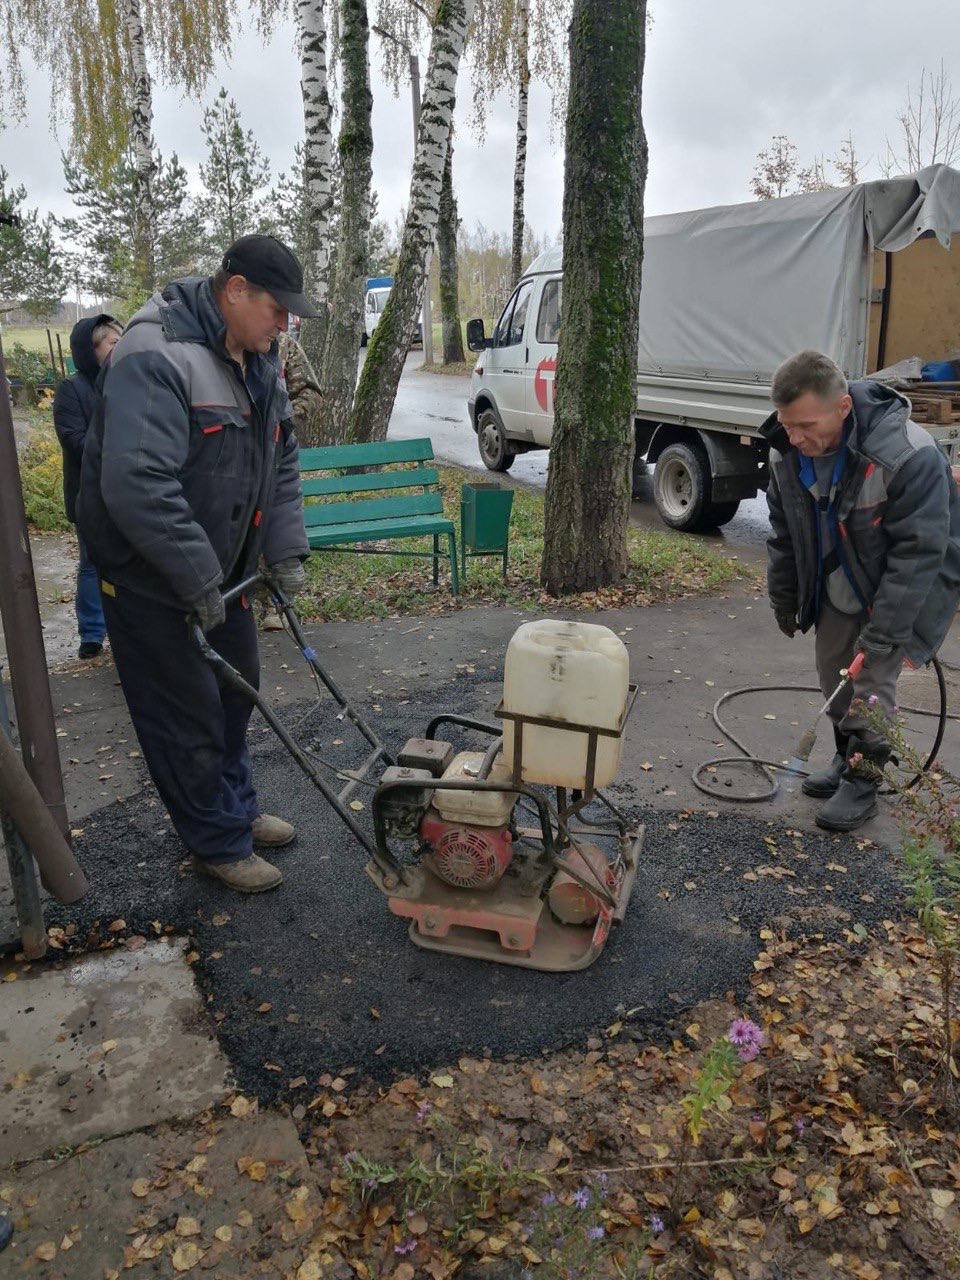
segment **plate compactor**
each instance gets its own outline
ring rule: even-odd
[[[446,712],[432,718],[421,737],[408,740],[394,756],[325,670],[304,635],[294,609],[268,575],[256,575],[224,594],[227,603],[266,587],[317,684],[318,701],[305,720],[325,709],[325,689],[338,706],[338,728],[348,721],[369,749],[355,769],[322,758],[319,739],[301,743],[303,722],[292,734],[261,695],[214,649],[198,626],[194,639],[221,682],[241,692],[255,704],[272,730],[369,856],[366,871],[396,915],[408,919],[410,940],[425,949],[549,971],[586,969],[602,951],[613,926],[622,924],[633,886],[643,834],[595,783],[617,769],[624,725],[638,693],[623,671],[624,698],[615,723],[604,726],[515,710],[500,702],[497,725]],[[564,628],[604,633],[603,640],[625,649],[611,631],[575,623],[544,623],[560,636],[550,653],[553,680],[564,665]],[[363,825],[356,795],[363,787],[371,790],[372,831]],[[560,756],[566,757],[566,786],[555,784]],[[580,763],[577,777],[569,777],[571,754]]]

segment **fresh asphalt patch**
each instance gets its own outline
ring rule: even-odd
[[[50,904],[47,924],[76,925],[72,944],[93,948],[109,937],[112,921],[126,922],[116,933],[152,936],[168,928],[192,938],[197,977],[241,1087],[268,1101],[287,1092],[288,1081],[304,1076],[311,1087],[322,1074],[349,1071],[377,1078],[426,1071],[464,1055],[531,1056],[583,1040],[628,1012],[634,1034],[656,1034],[693,1004],[747,988],[763,926],[792,935],[858,933],[901,911],[901,894],[889,850],[855,838],[798,832],[744,809],[643,813],[646,836],[630,910],[598,961],[587,971],[556,975],[435,954],[416,947],[364,872],[365,853],[261,723],[253,729],[255,769],[262,806],[297,822],[298,841],[273,856],[285,875],[279,890],[252,897],[238,895],[185,867],[185,854],[152,790],[89,816],[77,841],[78,855],[93,888],[73,909]],[[366,703],[365,712],[391,748],[422,734],[431,715],[450,710],[490,721],[501,687],[473,676],[402,702]],[[327,724],[316,749],[349,765],[361,757],[350,729],[336,721],[327,702]],[[632,788],[626,784],[615,793],[626,811],[636,814]],[[291,708],[284,717],[294,725],[302,708]]]

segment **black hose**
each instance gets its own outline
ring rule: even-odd
[[[720,709],[735,698],[752,693],[795,692],[822,694],[819,686],[780,685],[750,685],[726,692],[717,699],[712,710],[712,718],[717,728],[742,754],[738,756],[712,758],[697,765],[691,774],[691,780],[698,790],[712,798],[737,803],[759,803],[774,797],[779,790],[779,783],[773,775],[773,771],[790,773],[796,776],[805,776],[808,771],[789,767],[783,761],[773,761],[756,756],[720,719]],[[933,745],[919,773],[912,778],[905,789],[912,789],[934,762],[942,744],[947,720],[959,720],[960,715],[947,712],[947,690],[941,662],[934,656],[931,660],[937,679],[940,705],[938,713],[915,707],[903,706],[901,710],[913,714],[939,717]],[[731,789],[726,787],[722,790],[703,781],[702,776],[708,769],[715,769],[720,766],[746,766],[757,770],[767,781],[766,789],[754,794],[730,793]]]

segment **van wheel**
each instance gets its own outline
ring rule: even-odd
[[[709,520],[710,467],[705,450],[696,446],[677,443],[668,446],[657,458],[654,475],[654,496],[657,509],[666,524],[675,529],[692,532],[711,527]]]
[[[507,472],[515,460],[516,454],[509,446],[503,428],[494,412],[487,407],[478,416],[477,430],[479,451],[485,466],[490,470],[496,472]]]

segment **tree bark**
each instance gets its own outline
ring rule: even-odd
[[[516,285],[521,275],[525,220],[525,181],[528,123],[528,109],[530,74],[529,61],[529,0],[518,0],[517,20],[518,24],[518,68],[519,74],[514,181],[512,237],[512,288]]]
[[[412,174],[409,205],[394,282],[383,313],[371,339],[356,393],[348,436],[356,441],[384,440],[404,362],[415,331],[430,253],[437,231],[442,180],[456,96],[457,73],[475,0],[441,0],[436,16],[422,102]]]
[[[152,132],[152,84],[147,62],[144,29],[140,0],[122,0],[122,13],[126,30],[129,61],[130,125],[130,140],[136,176],[133,237],[137,283],[150,294],[156,285],[154,253],[156,218],[153,202],[152,182],[155,169],[154,144]]]
[[[564,269],[554,428],[549,462],[541,582],[551,594],[598,588],[621,579],[629,567],[626,538],[629,514],[643,235],[643,198],[648,155],[641,117],[642,79],[645,45],[645,0],[575,0],[570,30],[570,89],[566,128],[566,163],[563,213]]]
[[[373,145],[371,120],[372,104],[368,56],[369,31],[365,0],[343,0],[341,45],[342,87],[342,121],[338,145],[342,175],[342,195],[335,270],[329,303],[329,313],[320,380],[323,388],[323,435],[333,443],[345,439],[356,385],[363,313],[371,208],[372,155]]]
[[[459,293],[457,247],[459,220],[452,178],[453,144],[450,140],[444,166],[439,208],[437,240],[443,357],[444,364],[464,363],[465,357],[459,308]]]
[[[303,322],[301,340],[309,360],[317,367],[321,363],[328,318],[327,308],[330,268],[330,232],[333,207],[331,106],[328,89],[326,51],[325,0],[297,0],[297,17],[299,30],[301,65],[301,86],[305,125],[304,159],[308,233],[305,272],[308,289],[323,313],[319,319],[308,319]]]

